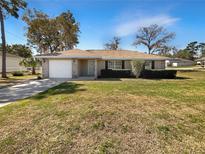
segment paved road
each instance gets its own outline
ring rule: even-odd
[[[63,82],[64,81],[56,81],[47,79],[44,79],[40,80],[33,80],[27,81],[23,83],[8,87],[0,89],[0,107],[4,106],[10,103],[11,102],[31,96],[40,92],[42,92],[46,90]]]

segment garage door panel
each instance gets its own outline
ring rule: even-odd
[[[49,77],[52,78],[72,78],[72,60],[49,60]]]

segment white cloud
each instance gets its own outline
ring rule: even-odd
[[[171,17],[167,15],[158,15],[156,16],[139,16],[132,20],[118,24],[118,26],[116,28],[116,35],[122,37],[134,34],[138,31],[139,28],[144,26],[148,26],[152,24],[157,24],[161,26],[167,26],[172,25],[178,21],[180,19],[178,18]]]

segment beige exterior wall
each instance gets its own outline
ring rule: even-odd
[[[7,72],[20,71],[24,71],[27,69],[23,66],[20,66],[19,64],[20,62],[23,58],[16,56],[7,56],[6,61],[6,70]],[[2,57],[0,54],[0,68],[2,68]],[[0,69],[0,73],[2,70],[3,69]]]
[[[105,61],[99,60],[98,59],[97,65],[98,63],[97,67],[97,71],[99,73],[97,73],[99,77],[101,74],[101,70],[104,69],[105,69]]]
[[[42,77],[44,78],[48,78],[49,76],[49,59],[42,59]]]
[[[79,61],[77,59],[73,59],[72,62],[72,78],[77,78],[79,75],[79,68],[78,70],[79,65]]]

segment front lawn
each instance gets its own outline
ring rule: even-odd
[[[185,72],[183,73],[178,73],[178,79],[172,80],[155,80],[135,79],[86,81],[67,82],[35,96],[4,107],[0,109],[0,153],[201,153],[205,152],[205,72]]]

